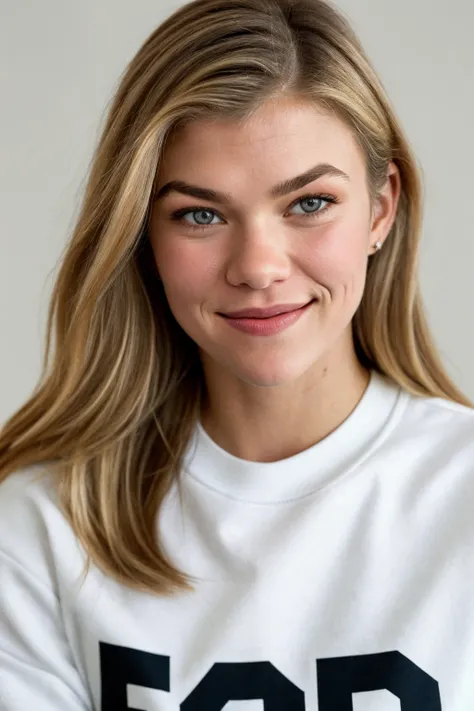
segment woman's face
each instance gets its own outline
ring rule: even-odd
[[[315,363],[331,356],[331,351],[352,348],[350,324],[361,300],[365,283],[367,262],[377,241],[386,239],[395,215],[400,180],[395,165],[390,166],[391,177],[377,205],[371,210],[364,158],[349,129],[340,120],[316,110],[315,106],[286,100],[265,104],[253,118],[244,123],[221,120],[190,124],[175,135],[166,148],[157,178],[156,196],[172,180],[227,195],[227,201],[194,196],[184,188],[167,190],[154,202],[150,225],[150,239],[171,312],[183,329],[198,345],[206,372],[214,368],[230,372],[244,382],[266,386],[286,382],[302,375]],[[279,304],[303,304],[315,299],[312,305],[297,322],[276,335],[262,337],[248,334],[232,328],[220,313]],[[300,181],[288,193],[271,194],[274,187],[316,168],[320,177]],[[180,210],[182,219],[172,218]]]

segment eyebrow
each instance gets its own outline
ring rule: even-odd
[[[348,175],[334,166],[326,163],[321,163],[310,169],[303,174],[279,183],[270,190],[269,197],[273,199],[287,195],[324,176],[331,176],[342,179],[345,181],[351,181]],[[177,192],[204,200],[210,201],[227,205],[231,204],[232,200],[230,195],[222,193],[206,188],[192,185],[180,180],[175,180],[169,182],[158,191],[154,198],[155,202],[162,199],[171,192]]]

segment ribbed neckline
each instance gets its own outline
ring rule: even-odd
[[[198,421],[184,458],[184,471],[193,479],[226,496],[251,503],[281,503],[301,498],[326,487],[343,475],[354,469],[383,439],[394,420],[398,420],[409,397],[408,393],[400,388],[394,381],[372,370],[368,386],[357,406],[345,421],[327,437],[311,447],[291,457],[270,463],[253,462],[236,457],[220,447],[207,433]]]

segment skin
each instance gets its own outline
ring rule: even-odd
[[[183,329],[198,344],[207,384],[207,400],[201,415],[202,425],[215,442],[234,456],[253,461],[272,462],[297,454],[320,441],[338,427],[357,406],[369,383],[369,372],[362,367],[355,354],[351,322],[361,300],[365,284],[368,261],[378,240],[385,242],[394,220],[400,192],[400,174],[394,162],[388,167],[387,182],[375,205],[370,204],[364,156],[346,124],[309,104],[287,97],[263,105],[250,121],[237,123],[229,120],[195,122],[183,128],[168,142],[157,177],[156,192],[170,180],[178,180],[232,195],[230,206],[173,192],[153,204],[149,234],[158,269],[172,313]],[[284,303],[304,303],[316,297],[317,302],[291,327],[271,337],[249,335],[234,329],[217,313]],[[284,197],[272,198],[267,195],[274,185],[302,173],[321,162],[332,164],[349,175],[350,181],[327,175]],[[318,192],[336,196],[340,204],[331,204],[321,200],[294,202]],[[172,220],[171,214],[182,207],[190,210],[180,223]],[[190,225],[205,225],[204,230],[193,230]]]

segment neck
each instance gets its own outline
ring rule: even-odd
[[[338,357],[333,353],[323,362],[317,362],[296,383],[274,388],[252,388],[246,383],[231,381],[222,374],[206,378],[207,388],[207,398],[201,414],[201,424],[216,444],[234,456],[245,460],[257,462],[274,462],[296,455],[321,441],[345,421],[360,401],[367,388],[370,378],[370,372],[362,366],[352,350],[350,357]]]

